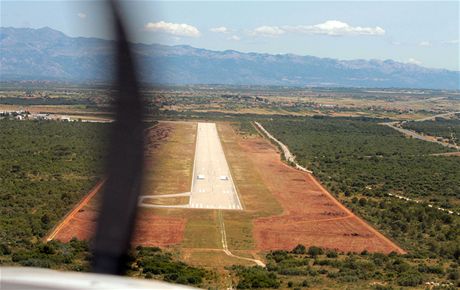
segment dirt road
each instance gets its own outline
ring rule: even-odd
[[[219,225],[221,235],[222,243],[223,250],[226,255],[232,257],[253,262],[257,265],[262,267],[266,267],[265,263],[257,259],[253,259],[239,256],[233,254],[228,248],[227,237],[226,233],[224,220],[222,216],[222,213],[219,209],[218,213]]]
[[[312,173],[313,172],[309,170],[302,166],[296,162],[295,157],[290,151],[288,147],[272,135],[259,123],[255,121],[254,123],[268,138],[272,140],[279,145],[283,152],[285,159],[289,162],[293,163],[296,169],[310,173]]]
[[[107,179],[103,179],[96,184],[79,203],[74,207],[72,211],[68,213],[60,223],[58,223],[56,227],[52,229],[52,230],[49,235],[48,234],[45,238],[46,241],[50,241],[54,239],[59,232],[66,226],[68,225],[69,221],[73,219],[78,212],[89,203],[94,196],[98,193],[104,184],[106,180]]]

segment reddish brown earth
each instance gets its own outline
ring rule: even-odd
[[[267,187],[282,206],[284,211],[281,215],[259,218],[253,221],[253,233],[257,249],[264,250],[284,249],[289,250],[300,244],[307,246],[318,246],[346,252],[360,252],[364,250],[371,252],[381,252],[388,253],[393,251],[404,254],[404,250],[374,229],[347,209],[326,191],[312,175],[295,169],[282,162],[279,154],[274,146],[266,140],[261,138],[241,139],[240,144],[257,169]]]
[[[180,243],[183,239],[186,219],[182,218],[157,215],[150,209],[141,209],[138,215],[136,227],[132,243],[133,245],[154,246],[167,246]],[[75,237],[81,240],[87,240],[91,238],[95,229],[98,212],[98,200],[100,193],[100,187],[95,187],[77,205],[55,228],[48,237],[54,239],[66,242]],[[152,156],[154,151],[160,146],[167,141],[169,135],[174,129],[173,125],[166,123],[162,123],[147,131],[147,156]],[[147,162],[147,166],[152,163]]]

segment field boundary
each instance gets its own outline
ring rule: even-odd
[[[394,241],[386,236],[376,229],[361,217],[354,213],[344,205],[333,195],[318,181],[311,171],[305,172],[306,177],[310,179],[314,184],[340,208],[346,212],[348,216],[345,218],[352,218],[354,217],[371,232],[396,249],[401,254],[406,254],[407,252],[403,249]],[[292,169],[292,166],[288,164],[283,162],[284,165]],[[264,129],[263,131],[268,133],[268,131]],[[299,169],[296,166],[295,169]],[[286,148],[288,147],[283,144]],[[258,124],[262,127],[263,128],[260,124]]]
[[[46,242],[53,240],[60,231],[84,206],[88,204],[95,195],[95,194],[99,192],[101,188],[105,183],[107,179],[105,178],[97,182],[91,189],[74,207],[74,208],[63,217],[60,222],[57,223],[56,226],[51,229],[49,234],[42,239]]]
[[[309,173],[313,173],[312,171],[302,166],[296,162],[296,158],[295,157],[290,151],[288,147],[283,143],[277,139],[266,130],[259,122],[255,121],[254,122],[254,123],[266,136],[267,137],[276,143],[280,148],[284,155],[286,161],[294,164],[294,167],[299,170],[302,171]]]

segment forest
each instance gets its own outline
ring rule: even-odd
[[[436,258],[440,264],[444,260],[458,265],[460,253],[460,219],[458,215],[438,210],[437,205],[459,212],[460,188],[460,160],[455,156],[436,156],[431,154],[450,151],[444,147],[433,143],[407,138],[390,128],[378,124],[380,120],[364,118],[309,117],[298,119],[277,119],[261,121],[264,127],[282,142],[288,146],[300,163],[313,171],[315,176],[343,203],[401,245],[413,255],[422,258]],[[396,198],[388,194],[396,194],[409,197],[420,202],[411,202]],[[436,205],[429,208],[428,204]]]
[[[40,241],[45,235],[84,195],[101,177],[105,148],[104,139],[106,124],[101,124],[73,122],[35,121],[14,121],[5,119],[0,121],[0,189],[0,241],[0,245],[3,249],[0,258],[0,264],[10,263],[13,255],[41,247]],[[32,263],[40,263],[38,258]]]

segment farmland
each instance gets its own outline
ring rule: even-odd
[[[149,113],[158,112],[161,118],[174,118],[181,115],[193,116],[219,113],[223,115],[232,114],[244,116],[249,114],[271,116],[311,116],[316,115],[390,118],[397,120],[414,120],[453,110],[460,107],[460,96],[458,92],[452,91],[423,90],[346,88],[296,88],[251,86],[247,87],[216,85],[191,85],[187,86],[152,86],[143,88],[143,93],[146,97],[146,106]],[[0,92],[0,111],[24,109],[31,112],[69,115],[78,118],[111,118],[109,88],[102,86],[64,86],[60,84],[43,84],[37,83],[4,83]]]

